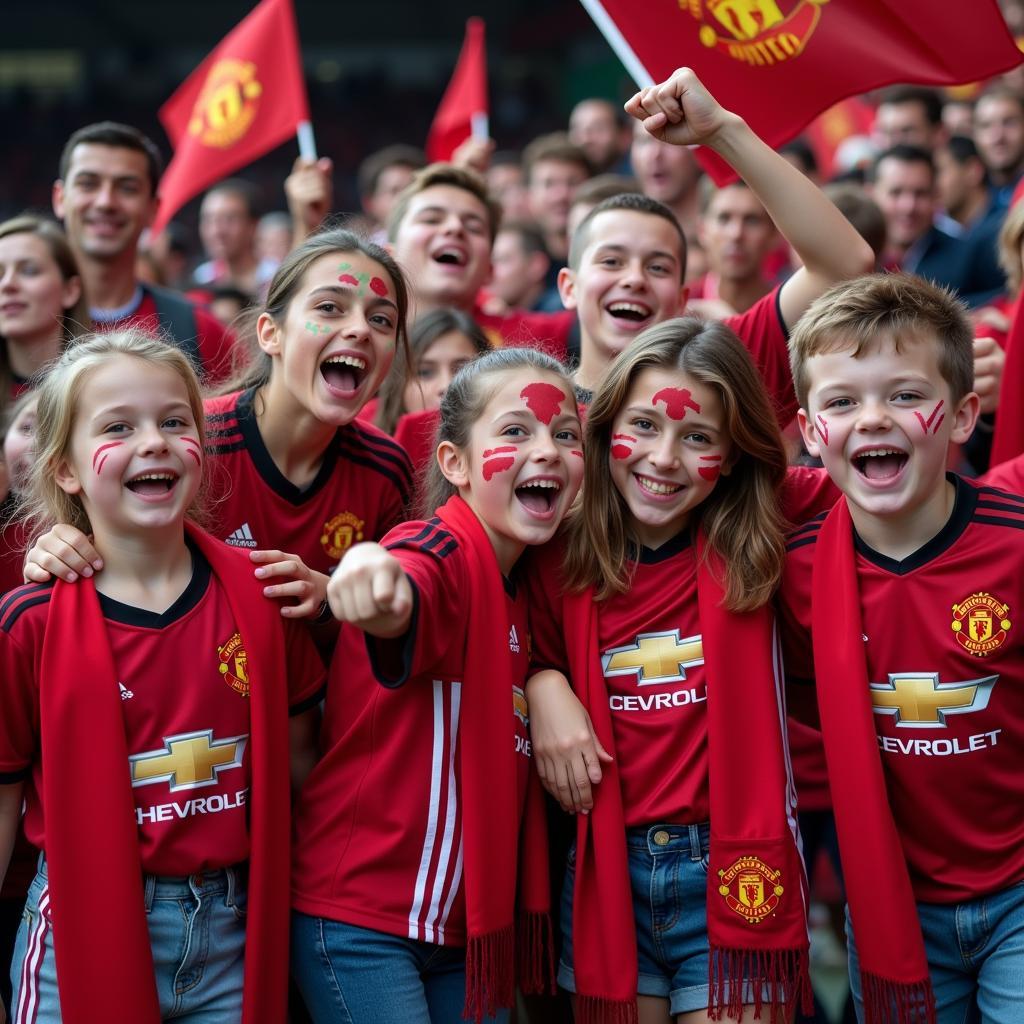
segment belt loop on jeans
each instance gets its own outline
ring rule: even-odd
[[[690,857],[691,861],[700,862],[703,858],[700,828],[699,824],[689,824],[688,827],[690,850]]]
[[[230,866],[225,868],[226,886],[225,905],[230,908],[235,907],[236,898],[235,900],[236,885],[238,877],[236,869]]]
[[[151,911],[155,893],[156,881],[156,876],[149,874],[143,874],[144,890],[144,899],[145,911],[147,914]]]

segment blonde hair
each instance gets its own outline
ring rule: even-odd
[[[92,530],[80,497],[66,493],[56,482],[56,471],[67,456],[81,396],[91,374],[116,356],[132,357],[176,372],[185,385],[200,444],[205,446],[205,418],[200,387],[191,363],[181,351],[136,329],[108,333],[85,335],[54,361],[36,392],[38,400],[35,436],[36,460],[30,476],[23,511],[30,532],[36,535],[59,523],[69,524],[86,533]],[[200,506],[197,496],[190,513]]]
[[[973,389],[973,333],[963,304],[949,291],[913,274],[905,273],[880,274],[863,276],[834,286],[813,302],[797,323],[789,342],[791,370],[798,401],[802,408],[807,409],[809,390],[807,362],[813,355],[848,350],[855,359],[885,336],[891,337],[898,353],[908,341],[922,340],[939,346],[939,371],[950,387],[952,400],[955,404]]]
[[[724,606],[737,613],[758,608],[770,600],[780,580],[784,553],[783,523],[777,496],[786,474],[786,457],[771,401],[747,350],[728,326],[685,316],[646,329],[612,364],[588,409],[585,442],[586,454],[582,504],[570,515],[565,565],[566,586],[577,591],[593,585],[599,600],[628,590],[631,550],[640,546],[626,503],[609,472],[612,427],[638,376],[648,368],[681,372],[715,391],[724,409],[724,432],[732,444],[729,474],[723,474],[712,492],[694,513],[704,530],[708,551],[720,556],[725,566]]]
[[[1024,202],[1017,202],[1007,212],[998,237],[998,263],[1006,274],[1009,294],[1015,296],[1019,293],[1024,275],[1024,264],[1022,264],[1021,245],[1024,238]]]

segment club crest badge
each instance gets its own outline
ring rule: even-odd
[[[232,690],[244,697],[249,697],[250,685],[247,673],[247,654],[240,633],[236,632],[225,643],[217,648],[219,661],[218,670]]]
[[[325,552],[331,559],[340,559],[352,545],[363,540],[365,523],[351,512],[345,511],[334,516],[325,524],[320,541]]]
[[[1008,617],[1009,607],[987,592],[976,592],[960,603],[952,606],[953,619],[951,628],[958,643],[970,653],[979,657],[984,657],[992,653],[1002,646],[1012,625]]]
[[[187,131],[204,145],[214,148],[224,149],[237,143],[249,130],[255,118],[263,88],[257,76],[257,69],[255,63],[233,59],[221,59],[214,64],[207,76],[188,122]]]
[[[784,888],[780,883],[781,871],[774,871],[758,857],[750,855],[739,858],[728,868],[719,870],[719,894],[723,897],[728,908],[751,924],[759,924],[774,913],[784,892]]]
[[[816,28],[821,16],[821,7],[829,0],[679,0],[679,7],[690,14],[699,24],[698,38],[705,47],[716,50],[751,67],[770,67],[799,56]]]

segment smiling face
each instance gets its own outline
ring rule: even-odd
[[[898,251],[906,250],[927,232],[931,226],[935,211],[935,183],[931,168],[924,161],[907,161],[891,157],[881,160],[877,168],[872,195],[885,215],[889,242]]]
[[[495,549],[501,567],[506,573],[527,545],[543,544],[553,536],[581,485],[583,469],[580,423],[572,391],[559,375],[530,367],[495,374],[498,385],[472,430],[467,448],[461,450],[444,441],[438,453],[442,468],[481,521]],[[494,378],[488,377],[482,386],[494,385]]]
[[[76,277],[65,281],[49,247],[44,239],[27,231],[0,238],[0,336],[15,341],[51,336],[58,340],[61,336],[63,313],[77,302],[81,292],[80,280]]]
[[[81,384],[68,451],[54,472],[58,485],[67,493],[79,496],[101,551],[104,538],[180,530],[186,513],[200,486],[203,454],[195,417],[184,381],[174,369],[127,355],[116,355],[91,372]]]
[[[403,403],[406,412],[413,412],[438,409],[444,394],[458,370],[477,356],[478,352],[470,339],[460,331],[454,330],[441,335],[422,352],[416,364],[414,376],[405,385]]]
[[[28,482],[28,478],[35,460],[34,442],[37,402],[33,399],[25,405],[10,424],[3,438],[3,456],[12,489],[16,491],[24,489]]]
[[[950,442],[963,443],[972,431],[977,414],[977,397],[973,392],[954,404],[949,385],[939,372],[939,343],[933,338],[902,340],[899,352],[892,338],[884,336],[857,358],[847,349],[815,354],[806,360],[807,406],[797,414],[809,454],[821,458],[832,479],[846,496],[855,525],[868,542],[881,529],[913,529],[922,544],[934,535],[947,520],[950,498],[945,475]]]
[[[687,525],[695,509],[712,493],[720,476],[729,473],[731,446],[725,427],[725,411],[715,390],[678,370],[646,368],[637,375],[611,427],[610,470],[612,480],[627,506],[632,531],[644,546],[655,549],[678,534]]]
[[[377,390],[394,359],[399,317],[394,285],[388,272],[376,261],[358,252],[338,252],[318,256],[305,272],[279,325],[268,313],[260,317],[257,328],[260,345],[274,360],[269,388],[286,390],[294,401],[323,423],[340,426],[349,423]]]
[[[489,213],[485,204],[466,189],[447,184],[430,186],[412,197],[394,238],[394,256],[408,276],[414,290],[417,313],[436,306],[449,305],[468,310],[472,308],[478,291],[490,276],[491,235]]]
[[[763,260],[778,240],[775,226],[758,198],[744,185],[731,185],[719,189],[714,195],[700,221],[699,237],[704,249],[710,269],[724,280],[745,283],[760,279]]]

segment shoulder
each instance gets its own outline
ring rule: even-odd
[[[356,419],[337,431],[336,441],[340,453],[350,460],[389,479],[405,496],[412,486],[412,466],[405,449],[390,436],[374,425]]]
[[[244,392],[235,392],[230,394],[204,399],[204,409],[206,417],[206,446],[208,454],[221,455],[244,448],[244,439],[240,429],[239,414],[239,402]]]
[[[788,337],[788,332],[781,307],[782,286],[777,286],[756,302],[746,312],[722,319],[723,323],[730,328],[746,343],[754,336],[759,336],[769,332],[776,332],[784,338]]]
[[[809,548],[813,551],[813,546],[816,542],[822,526],[829,512],[824,511],[788,533],[786,537],[786,548],[787,554],[803,548]]]
[[[45,584],[26,584],[13,589],[0,597],[0,634],[17,635],[34,624],[45,623],[48,612],[48,607],[53,591],[53,582]]]
[[[970,523],[1005,529],[1020,530],[1024,529],[1024,496],[992,486],[976,486],[977,498]]]
[[[387,533],[381,542],[382,546],[392,552],[412,552],[426,556],[438,563],[448,560],[457,561],[458,556],[454,560],[450,557],[461,551],[456,538],[450,531],[446,529],[439,518],[435,517],[427,521],[411,521],[400,524]]]

